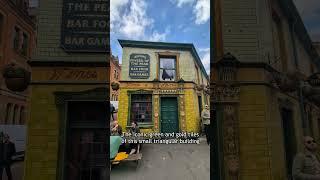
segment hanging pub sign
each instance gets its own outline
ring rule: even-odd
[[[307,79],[309,80],[307,80],[310,85],[313,86],[320,86],[320,73],[316,73],[312,75]]]
[[[130,55],[129,64],[129,74],[130,78],[135,79],[148,79],[150,75],[150,56],[147,54],[132,54]]]
[[[109,5],[108,0],[63,0],[62,24],[61,25],[61,47],[67,52],[99,52],[104,53],[108,52],[109,40],[109,35],[107,34],[109,31]]]

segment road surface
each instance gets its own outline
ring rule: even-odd
[[[116,165],[112,168],[110,178],[112,180],[210,180],[210,151],[209,147],[206,143],[205,138],[201,138],[200,144],[171,144],[167,145],[165,144],[144,144],[142,151],[143,156],[141,161],[137,168],[134,162],[128,162],[121,164]]]

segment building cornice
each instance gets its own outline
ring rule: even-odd
[[[66,66],[75,67],[109,67],[109,65],[107,61],[92,61],[88,62],[70,61],[28,61],[28,64],[33,67],[62,67]]]

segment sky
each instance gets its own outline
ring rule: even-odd
[[[110,0],[110,12],[111,32],[110,36],[111,40],[111,46],[112,54],[119,57],[120,63],[122,56],[122,50],[117,40],[120,39],[137,40],[163,42],[188,43],[192,43],[195,47],[208,74],[210,70],[210,0]]]
[[[316,42],[320,42],[320,0],[292,0],[294,1],[299,12],[303,20],[307,30],[310,36],[312,41]]]

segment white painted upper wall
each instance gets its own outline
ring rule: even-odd
[[[157,68],[159,68],[159,61],[157,58],[157,53],[162,52],[178,53],[179,55],[179,70],[180,76],[183,80],[197,82],[197,79],[195,65],[195,60],[192,55],[189,51],[165,50],[161,49],[155,49],[139,48],[127,47],[123,47],[122,61],[121,78],[122,81],[150,81],[154,80],[157,76]],[[131,54],[148,54],[150,57],[150,77],[147,79],[131,79],[129,76],[129,59]],[[207,83],[208,81],[205,76],[199,68],[199,75],[200,81],[201,83],[201,78],[200,73],[203,77],[204,83]]]

